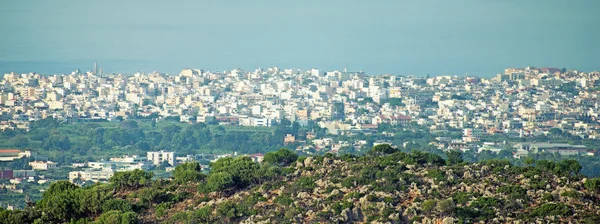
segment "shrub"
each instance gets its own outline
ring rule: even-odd
[[[154,173],[143,171],[144,170],[135,169],[137,170],[121,172],[116,172],[112,178],[110,178],[109,183],[114,187],[119,190],[124,190],[122,189],[131,190],[137,189],[143,186],[150,184]]]
[[[448,199],[439,201],[437,204],[436,209],[443,214],[453,213],[456,207],[454,201],[450,198]]]
[[[115,224],[119,223],[124,224],[135,224],[139,222],[138,218],[136,213],[132,212],[126,212],[124,213],[120,211],[114,210],[103,213],[100,217],[99,217],[96,223],[101,224]]]
[[[200,181],[205,178],[205,176],[201,171],[201,167],[199,163],[197,162],[189,162],[178,165],[173,172],[173,177],[176,183],[182,183],[191,182],[189,181],[195,182]]]
[[[534,216],[540,217],[551,216],[568,216],[573,214],[573,213],[570,207],[564,204],[549,203],[545,204],[544,204],[537,208],[532,211],[531,215]]]
[[[577,199],[580,197],[580,193],[576,191],[572,190],[568,191],[566,191],[561,194],[561,196],[565,197],[569,197]]]
[[[590,178],[589,180],[588,178],[584,184],[584,185],[587,190],[596,192],[600,192],[600,178]]]
[[[201,222],[211,222],[212,220],[212,208],[209,206],[205,206],[199,209],[194,212],[194,218]]]
[[[507,194],[509,195],[511,199],[526,199],[527,197],[527,192],[525,189],[518,185],[505,185],[507,186],[503,186],[498,189],[498,192],[502,193]]]
[[[286,194],[279,196],[274,199],[274,202],[278,203],[282,205],[288,206],[292,204],[295,201],[288,195],[284,195]]]
[[[424,212],[429,213],[436,207],[437,203],[437,201],[432,199],[427,199],[429,200],[426,200],[422,203],[421,208]]]
[[[240,204],[230,201],[225,201],[217,206],[217,215],[223,218],[227,221],[230,222],[235,219],[249,214],[249,209],[242,204]]]
[[[313,190],[316,186],[314,178],[305,176],[300,178],[295,182],[296,186],[299,190],[305,191],[309,191]]]
[[[157,217],[160,218],[166,215],[167,214],[167,210],[170,208],[171,204],[172,203],[167,202],[166,203],[162,203],[156,206],[155,212]]]
[[[125,201],[121,199],[110,199],[106,201],[105,201],[102,206],[102,210],[103,212],[107,212],[113,210],[117,210],[123,212],[127,212],[132,211],[132,208],[130,204]]]

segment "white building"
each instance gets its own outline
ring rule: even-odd
[[[114,175],[114,171],[110,170],[102,170],[88,169],[84,169],[86,170],[79,171],[75,171],[69,172],[69,180],[70,182],[74,182],[76,180],[85,181],[102,182],[107,181]]]
[[[46,170],[50,169],[55,168],[57,167],[57,163],[55,163],[51,161],[43,162],[45,161],[35,161],[33,162],[29,162],[28,164],[35,170]]]
[[[167,161],[170,165],[174,166],[175,164],[175,159],[174,152],[167,152],[160,150],[162,151],[154,152],[147,152],[147,157],[148,161],[152,161],[154,165],[160,165],[162,162]]]

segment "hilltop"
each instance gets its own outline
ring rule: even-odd
[[[373,148],[366,156],[343,155],[339,157],[331,155],[298,158],[293,152],[283,149],[267,154],[262,164],[255,163],[247,157],[225,158],[211,164],[211,171],[207,174],[202,173],[197,162],[178,165],[171,180],[152,180],[152,174],[141,170],[117,173],[108,184],[99,184],[82,188],[65,181],[55,182],[44,194],[43,199],[34,206],[22,211],[1,211],[0,217],[2,223],[23,222],[45,223],[51,222],[144,223],[396,223],[469,223],[481,221],[488,223],[529,223],[538,221],[555,223],[578,222],[598,223],[600,219],[600,179],[590,179],[578,174],[582,166],[575,160],[565,160],[558,162],[528,160],[526,166],[515,166],[504,160],[493,160],[477,163],[463,163],[459,152],[448,152],[445,157],[417,151],[401,153],[388,145],[381,145]]]

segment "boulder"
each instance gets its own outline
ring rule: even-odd
[[[442,220],[442,224],[454,224],[455,220],[453,217],[447,217]]]
[[[311,166],[314,159],[313,157],[307,157],[304,161],[304,166],[308,167]]]
[[[345,208],[347,209],[342,210],[340,215],[341,217],[341,221],[346,222],[351,222],[353,221],[353,217],[352,210],[349,208]]]

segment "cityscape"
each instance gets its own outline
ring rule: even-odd
[[[95,63],[92,71],[55,75],[6,73],[2,80],[0,127],[2,131],[29,131],[31,124],[38,120],[49,119],[70,123],[107,122],[111,123],[135,120],[158,122],[201,123],[217,126],[242,126],[266,128],[287,122],[304,127],[315,123],[324,133],[320,135],[311,130],[305,132],[285,133],[285,137],[278,140],[283,145],[305,155],[330,153],[340,155],[350,152],[359,153],[377,145],[388,144],[398,147],[393,142],[395,130],[423,128],[430,133],[459,133],[436,138],[427,144],[442,151],[455,150],[478,153],[485,152],[498,154],[508,149],[510,157],[518,159],[545,152],[565,156],[587,156],[595,159],[598,154],[599,128],[598,116],[600,84],[600,72],[585,72],[555,68],[509,68],[492,78],[448,76],[424,77],[384,75],[368,75],[362,71],[330,71],[270,68],[245,71],[238,69],[221,72],[213,72],[196,69],[183,69],[179,75],[169,75],[156,72],[147,74],[103,74]],[[48,159],[43,151],[11,148],[0,150],[2,162],[35,157],[29,164],[32,170],[17,170],[3,169],[2,178],[11,180],[3,188],[22,194],[21,182],[44,184],[49,180],[37,171],[68,167],[73,170],[59,178],[81,185],[86,183],[107,182],[117,171],[129,171],[137,169],[171,171],[176,165],[192,161],[202,161],[202,170],[209,170],[208,164],[221,158],[243,156],[234,150],[218,154],[200,151],[195,154],[185,154],[176,149],[154,148],[146,154],[132,156],[130,152],[123,152],[103,161],[80,161],[68,164],[59,164]],[[580,141],[554,141],[549,137],[544,142],[526,139],[550,136],[556,133],[571,135]],[[248,154],[256,162],[262,162],[264,153]],[[339,136],[363,136],[350,141]]]
[[[600,1],[581,0],[479,1],[466,0],[380,1],[208,1],[31,0],[25,1],[0,1],[0,149],[0,224],[43,223],[80,224],[172,224],[237,223],[243,224],[334,223],[411,224],[532,223],[600,223],[600,45],[597,37],[600,33]]]

